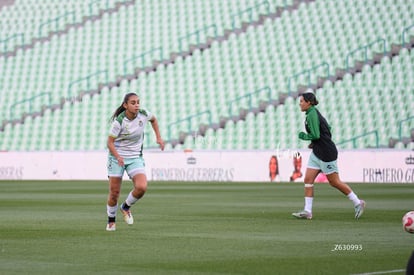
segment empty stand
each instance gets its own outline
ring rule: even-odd
[[[348,69],[355,66],[355,60],[367,61],[376,53],[390,52],[392,43],[402,43],[403,31],[410,35],[414,10],[408,1],[342,1],[336,2],[325,0],[299,5],[296,11],[286,11],[274,21],[268,18],[260,25],[251,25],[244,32],[230,35],[225,41],[214,41],[208,49],[194,51],[190,57],[177,56],[173,65],[157,67],[157,71],[126,79],[119,76],[134,75],[135,70],[149,65],[156,59],[168,58],[169,54],[178,52],[235,26],[239,26],[292,1],[210,1],[166,1],[139,1],[133,5],[121,7],[117,13],[105,14],[100,20],[87,22],[79,29],[70,29],[66,35],[52,37],[49,43],[36,44],[32,50],[18,50],[13,58],[0,58],[0,113],[3,120],[17,119],[23,114],[38,112],[40,115],[25,118],[24,124],[8,125],[0,133],[2,150],[104,150],[109,118],[127,91],[135,91],[141,96],[142,106],[157,114],[163,135],[168,140],[179,139],[183,144],[167,147],[176,150],[188,147],[196,149],[244,149],[299,148],[307,146],[296,138],[297,132],[303,129],[303,115],[299,111],[296,98],[290,97],[300,84],[307,85],[318,82],[318,76],[332,76],[337,68]],[[413,85],[413,55],[405,49],[397,56],[383,58],[378,66],[365,66],[353,77],[345,73],[342,80],[328,81],[317,92],[321,102],[320,108],[333,126],[334,137],[342,148],[361,148],[387,146],[390,138],[400,139],[409,135],[414,123],[412,119]],[[118,85],[104,85],[93,95],[84,92],[98,87],[119,78]],[[150,130],[145,145],[154,146],[154,138]],[[208,126],[204,136],[198,134],[200,123]],[[215,127],[222,121],[224,128]],[[44,111],[46,106],[58,106]],[[283,96],[288,98],[277,104]],[[411,146],[405,141],[404,148]],[[374,103],[367,105],[372,98]]]

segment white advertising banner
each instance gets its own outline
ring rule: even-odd
[[[106,162],[107,158],[105,152],[0,152],[0,179],[12,179],[35,180],[87,180],[106,179]]]
[[[302,181],[311,150],[291,151],[197,151],[193,152],[175,151],[164,152],[158,151],[147,151],[144,155],[148,180],[153,181],[228,181],[277,182]],[[104,150],[97,152],[0,152],[0,179],[31,180],[107,180],[106,168],[107,154]],[[414,183],[414,152],[407,150],[345,150],[339,152],[338,164],[340,176],[344,182],[398,183]],[[326,181],[325,176],[321,175],[316,181]],[[129,178],[125,174],[124,179]]]

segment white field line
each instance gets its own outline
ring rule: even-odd
[[[403,269],[399,269],[395,270],[380,271],[374,272],[363,273],[355,274],[350,274],[353,275],[371,275],[386,274],[397,273],[401,272],[405,272],[407,270]]]

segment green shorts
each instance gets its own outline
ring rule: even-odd
[[[117,160],[114,156],[110,155],[108,157],[107,167],[108,177],[121,177],[122,179],[125,170],[130,178],[131,178],[138,174],[145,174],[145,163],[143,157],[124,158],[124,163],[125,165],[123,167],[118,165],[118,161]]]
[[[332,161],[328,162],[325,162],[321,160],[312,152],[310,156],[309,161],[307,167],[312,169],[321,170],[324,174],[328,175],[336,172],[337,173],[338,173],[337,160]]]

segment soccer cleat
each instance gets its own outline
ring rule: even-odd
[[[360,200],[360,205],[359,203],[356,207],[355,205],[355,219],[359,219],[363,213],[365,209],[366,205],[365,201],[364,200]]]
[[[312,213],[309,212],[305,210],[302,210],[302,211],[294,213],[292,213],[293,216],[299,219],[308,219],[308,220],[312,219]]]
[[[115,222],[109,222],[106,227],[106,231],[114,231],[116,230],[116,226]]]
[[[134,220],[131,212],[128,208],[128,210],[125,210],[123,207],[123,203],[120,208],[120,210],[123,215],[124,220],[128,225],[132,225],[134,222]]]

